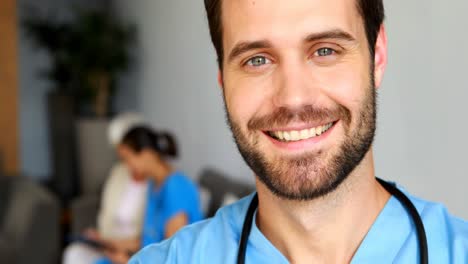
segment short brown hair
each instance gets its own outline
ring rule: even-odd
[[[375,46],[380,28],[385,18],[385,14],[383,0],[356,0],[359,13],[363,19],[371,57],[372,58],[375,53]],[[219,70],[222,68],[224,52],[222,42],[223,33],[222,26],[222,0],[205,0],[205,7],[207,14],[211,38],[217,54]]]

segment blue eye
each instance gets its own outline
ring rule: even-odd
[[[315,53],[315,55],[320,57],[333,55],[336,52],[333,49],[329,48],[322,48],[318,49]]]
[[[255,56],[247,61],[247,65],[255,67],[258,67],[266,64],[270,62],[269,61],[266,57],[262,56]]]

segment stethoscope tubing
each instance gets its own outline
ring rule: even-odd
[[[393,184],[387,182],[381,179],[377,178],[378,182],[391,194],[400,202],[409,214],[416,228],[419,250],[420,254],[420,264],[428,264],[428,252],[427,239],[425,230],[424,225],[420,216],[418,212],[413,204],[407,196],[402,192]],[[244,221],[238,250],[237,261],[238,264],[244,264],[245,262],[246,253],[248,240],[251,230],[253,218],[256,210],[258,206],[258,196],[259,195],[255,194],[250,204],[245,217]]]

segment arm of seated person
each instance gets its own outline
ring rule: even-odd
[[[130,260],[130,256],[127,252],[112,250],[105,250],[104,253],[107,258],[114,264],[126,264]]]
[[[141,242],[139,237],[135,238],[125,239],[118,239],[110,240],[106,241],[112,246],[112,248],[118,251],[125,252],[135,252],[139,250],[141,246]]]
[[[188,218],[186,213],[182,212],[181,212],[179,213],[178,213],[168,220],[165,226],[165,238],[168,238],[175,234],[177,231],[183,227],[188,224]]]
[[[124,264],[128,262],[131,256],[139,250],[141,245],[139,238],[134,239],[116,240],[112,240],[106,241],[111,245],[109,249],[104,250],[104,254],[115,264]]]
[[[96,243],[108,248],[111,248],[112,246],[108,240],[102,237],[98,231],[96,229],[92,228],[88,228],[82,234],[84,238],[93,242],[97,242]]]

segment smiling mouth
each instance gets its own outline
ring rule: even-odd
[[[324,125],[306,129],[300,130],[278,131],[267,131],[266,134],[271,137],[279,141],[284,142],[295,142],[303,140],[305,140],[317,137],[321,135],[330,129],[337,122],[331,122]]]

